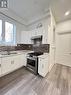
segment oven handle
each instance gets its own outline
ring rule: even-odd
[[[36,58],[28,57],[27,58],[27,59],[34,60],[36,60]]]

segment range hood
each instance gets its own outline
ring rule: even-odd
[[[42,35],[38,35],[40,36],[34,36],[30,39],[33,40],[42,40]]]

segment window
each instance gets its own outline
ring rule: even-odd
[[[15,35],[16,37],[15,32],[15,25],[11,23],[7,22],[5,22],[5,43],[10,44],[15,44]]]
[[[0,43],[2,40],[2,20],[0,20]]]
[[[13,24],[6,21],[6,23],[4,19],[2,21],[0,18],[0,44],[5,45],[15,45],[16,43],[16,26]]]

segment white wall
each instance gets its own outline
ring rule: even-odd
[[[21,35],[21,31],[28,29],[26,27],[26,26],[14,20],[13,20],[10,18],[4,15],[0,14],[0,19],[2,19],[10,22],[15,24],[16,26],[16,42],[19,43],[20,43]]]
[[[68,20],[57,24],[56,29],[56,50],[55,59],[55,63],[58,63],[59,58],[58,55],[58,48],[62,48],[63,47],[59,46],[60,41],[59,41],[58,37],[59,39],[59,34],[62,33],[67,33],[71,32],[71,20]]]
[[[43,19],[36,21],[36,22],[29,25],[27,26],[29,27],[27,27],[29,31],[32,30],[36,29],[39,24],[41,23],[46,30],[46,32],[48,28],[48,24],[50,24],[50,17],[50,16]]]
[[[27,30],[26,28],[27,27],[21,24],[16,22],[16,28],[17,26],[16,30],[17,29],[16,33],[17,31],[17,36],[16,37],[17,43],[20,43],[21,39],[21,32]]]
[[[67,32],[71,31],[71,20],[68,20],[57,24],[56,28],[56,32]]]

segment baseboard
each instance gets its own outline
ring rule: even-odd
[[[71,65],[66,64],[68,65],[61,63],[57,63],[55,64],[59,64],[64,66],[71,67]]]

